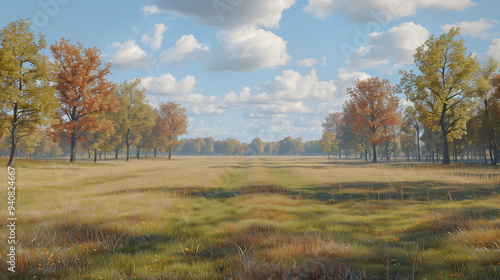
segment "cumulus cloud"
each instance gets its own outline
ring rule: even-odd
[[[141,8],[141,9],[145,15],[149,15],[158,13],[161,11],[156,6],[148,4],[148,5],[145,6]]]
[[[488,30],[492,28],[496,23],[497,25],[499,21],[482,18],[476,21],[463,21],[459,23],[441,25],[441,29],[447,33],[452,27],[459,27],[461,34],[466,35],[470,35],[474,37],[479,38],[485,39],[489,37]]]
[[[112,48],[117,50],[110,56],[109,62],[110,61],[114,67],[120,70],[133,69],[144,69],[150,67],[151,63],[151,57],[139,46],[138,46],[134,40],[130,40],[122,44],[119,42],[115,42],[112,44]]]
[[[332,80],[328,81],[320,81],[315,71],[311,70],[308,74],[304,75],[292,70],[284,70],[281,75],[277,76],[272,80],[260,85],[252,87],[245,87],[239,93],[233,92],[227,93],[224,97],[221,103],[224,108],[233,109],[247,109],[250,105],[253,112],[248,112],[246,116],[259,116],[273,114],[300,113],[298,114],[310,113],[311,109],[306,106],[303,102],[326,100],[336,93],[337,88]]]
[[[211,52],[209,47],[198,42],[196,38],[192,35],[183,35],[175,44],[175,46],[166,50],[161,53],[160,60],[166,62],[173,65],[181,65],[186,63],[192,60],[198,60],[202,59]]]
[[[155,24],[155,30],[153,36],[146,34],[143,35],[141,41],[146,43],[150,45],[153,50],[157,50],[160,49],[162,42],[164,38],[163,33],[166,32],[167,28],[163,23],[159,23],[161,24]]]
[[[249,27],[245,27],[226,31],[220,31],[217,36],[221,49],[219,49],[215,59],[210,62],[210,69],[217,70],[228,71],[226,70],[247,72],[269,67],[273,67],[286,65],[291,58],[287,51],[287,42],[280,37],[271,32],[259,28]]]
[[[141,79],[141,84],[146,90],[147,94],[158,95],[181,96],[187,94],[194,92],[196,81],[195,77],[188,75],[178,82],[173,75],[169,73],[158,77],[149,76],[145,78]]]
[[[500,61],[500,38],[496,38],[492,40],[492,44],[490,44],[487,54],[488,55],[494,58],[495,60]]]
[[[304,12],[310,13],[319,18],[324,18],[336,11],[345,12],[348,18],[354,21],[362,22],[373,21],[391,21],[403,17],[411,16],[416,14],[417,10],[424,8],[435,8],[443,10],[463,10],[475,4],[468,0],[379,0],[375,1],[371,0],[309,0],[309,4],[304,8]]]
[[[297,0],[253,0],[249,1],[245,0],[237,0],[233,1],[219,0],[210,1],[202,0],[153,0],[151,5],[155,6],[162,10],[177,12],[183,15],[194,16],[201,24],[209,26],[217,26],[226,29],[231,29],[235,27],[248,26],[277,27],[281,19],[283,10],[289,9]]]
[[[307,59],[299,60],[296,62],[299,66],[311,68],[315,66],[317,64],[317,60],[314,58],[309,58]]]
[[[361,47],[349,56],[347,63],[349,71],[352,71],[380,66],[381,65],[388,64],[392,61],[398,65],[405,65],[413,62],[413,56],[417,47],[421,45],[426,41],[430,34],[423,26],[415,24],[412,22],[405,22],[384,32],[375,32],[368,35],[368,42],[366,46]]]
[[[190,109],[191,112],[196,115],[209,115],[207,116],[219,115],[223,114],[226,110],[223,109],[218,106],[219,105],[213,104],[208,104],[210,105],[200,106],[192,106]]]

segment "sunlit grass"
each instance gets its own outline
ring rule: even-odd
[[[386,163],[373,164],[354,160],[331,160],[315,157],[178,157],[170,161],[163,158],[136,160],[129,162],[110,160],[96,163],[85,161],[69,164],[63,161],[17,161],[17,209],[18,273],[22,279],[265,279],[297,278],[302,279],[353,279],[366,277],[372,279],[499,279],[500,257],[500,169],[478,165],[458,165],[445,167],[430,164]],[[2,203],[0,219],[7,220],[6,203]],[[2,279],[8,279],[6,263],[2,258]],[[3,226],[0,240],[7,240],[7,231]],[[0,184],[5,185],[8,177],[0,175]],[[2,201],[7,201],[5,192],[0,194]]]

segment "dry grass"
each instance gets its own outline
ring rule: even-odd
[[[384,279],[389,268],[390,279],[452,279],[499,279],[497,271],[500,266],[500,169],[475,165],[442,166],[426,164],[384,163],[374,165],[363,161],[330,161],[316,157],[178,157],[170,161],[162,158],[131,161],[81,162],[70,164],[58,161],[39,162],[18,160],[17,167],[18,267],[19,279],[177,279],[357,279],[364,278]],[[7,279],[5,259],[1,256],[0,279]],[[0,219],[6,220],[6,203],[0,205]],[[6,240],[8,232],[3,228],[0,232],[0,240]],[[0,176],[0,184],[5,185],[7,176]],[[7,201],[5,192],[0,194],[2,201]]]

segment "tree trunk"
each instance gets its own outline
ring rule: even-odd
[[[157,156],[157,147],[155,147],[153,148],[154,152],[154,158],[158,157]]]
[[[137,145],[137,151],[136,158],[139,159],[140,157],[140,145]]]
[[[73,131],[73,133],[71,133],[71,145],[70,158],[70,162],[74,162],[76,159],[76,155],[75,151],[76,147],[76,135]]]
[[[173,146],[169,146],[169,154],[168,159],[171,159],[172,147]]]
[[[13,122],[12,126],[11,137],[11,150],[10,157],[9,161],[7,165],[14,165],[15,161],[15,157],[17,149],[17,144],[16,137],[17,127]],[[14,121],[16,121],[15,119]]]
[[[97,150],[95,147],[94,152],[94,162],[98,161],[97,160]]]
[[[449,165],[450,163],[449,147],[446,133],[444,139],[443,144],[444,142],[443,151],[443,159],[442,164],[445,165]]]
[[[126,161],[129,161],[130,159],[130,151],[129,134],[129,129],[126,134],[125,140],[126,148]]]
[[[498,162],[498,150],[495,135],[493,128],[491,132],[492,136],[493,148],[494,153],[492,165],[496,165]]]
[[[377,154],[376,147],[373,143],[372,145],[373,151],[373,163],[377,163]]]
[[[116,150],[115,153],[115,159],[118,159],[119,150]]]
[[[385,141],[385,149],[386,157],[387,161],[390,161],[389,148],[389,141]]]
[[[458,162],[457,149],[456,139],[453,140],[454,144],[454,162],[456,163]]]
[[[417,129],[417,144],[418,158],[419,163],[421,160],[420,142],[420,139],[419,132]]]

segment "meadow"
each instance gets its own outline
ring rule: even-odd
[[[163,158],[126,161],[110,160],[96,163],[82,160],[73,164],[52,160],[18,160],[16,164],[17,188],[16,213],[18,219],[16,279],[500,279],[500,168],[476,164],[457,164],[449,166],[428,163],[386,162],[374,164],[359,160],[330,160],[320,157],[177,157],[172,160]],[[0,220],[7,220],[7,187],[1,193]],[[11,279],[12,274],[7,271],[6,256],[2,252],[0,268],[1,279]],[[4,171],[0,177],[0,185],[7,186],[6,159],[0,159]],[[0,240],[7,241],[8,229],[2,225]]]

